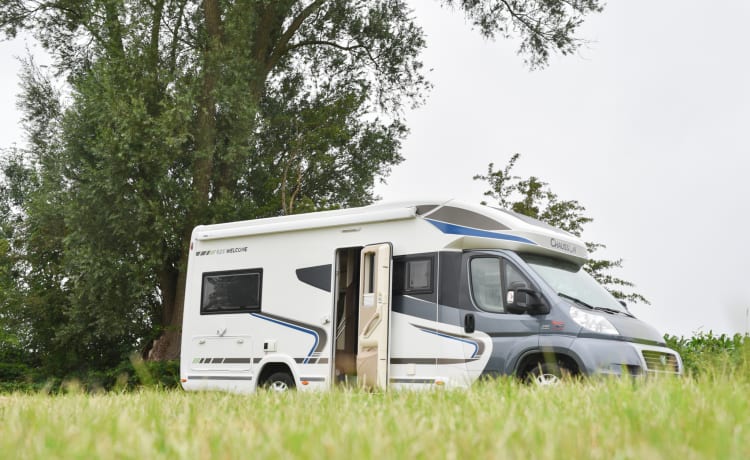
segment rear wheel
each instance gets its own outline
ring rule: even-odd
[[[540,386],[553,386],[558,385],[564,380],[569,378],[573,375],[573,371],[565,366],[565,364],[560,362],[556,363],[545,362],[543,363],[539,363],[530,369],[526,374],[526,382]]]
[[[295,384],[293,379],[291,375],[286,372],[275,372],[269,376],[266,380],[263,385],[267,390],[278,392],[283,392],[290,391],[295,389]]]

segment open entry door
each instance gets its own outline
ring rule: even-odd
[[[389,362],[389,340],[391,289],[392,248],[390,243],[383,243],[364,247],[361,252],[358,338],[357,363],[357,377],[360,384],[367,388],[376,389],[387,389]]]

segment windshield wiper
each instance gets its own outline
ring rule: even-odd
[[[561,292],[557,292],[559,296],[567,299],[593,310],[596,310],[597,308],[577,298]]]
[[[579,299],[564,293],[558,292],[558,296],[565,298],[590,309],[595,310],[602,311],[614,314],[623,314],[630,317],[634,317],[627,312],[610,308],[593,306]]]
[[[594,307],[598,310],[603,311],[610,313],[617,314],[623,314],[629,317],[634,317],[633,315],[625,311],[603,307]]]

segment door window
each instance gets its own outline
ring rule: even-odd
[[[471,259],[470,265],[470,273],[472,297],[476,306],[488,312],[505,313],[505,301],[508,291],[521,288],[528,288],[530,285],[527,279],[518,268],[508,261],[497,257],[479,257]]]
[[[364,285],[363,294],[370,294],[374,293],[375,287],[375,253],[364,253]]]
[[[501,263],[500,259],[493,257],[472,258],[470,264],[470,273],[472,293],[475,304],[481,309],[492,312],[504,312],[504,308],[502,300],[501,278],[500,275]]]
[[[504,265],[505,283],[504,285],[505,289],[504,289],[506,296],[508,290],[512,290],[522,288],[528,288],[529,285],[526,279],[516,267],[505,260]],[[502,298],[506,298],[505,296]]]

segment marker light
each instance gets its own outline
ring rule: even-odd
[[[619,335],[619,333],[609,320],[599,315],[593,314],[572,306],[570,309],[570,317],[580,326],[591,331],[598,333],[612,335]]]

